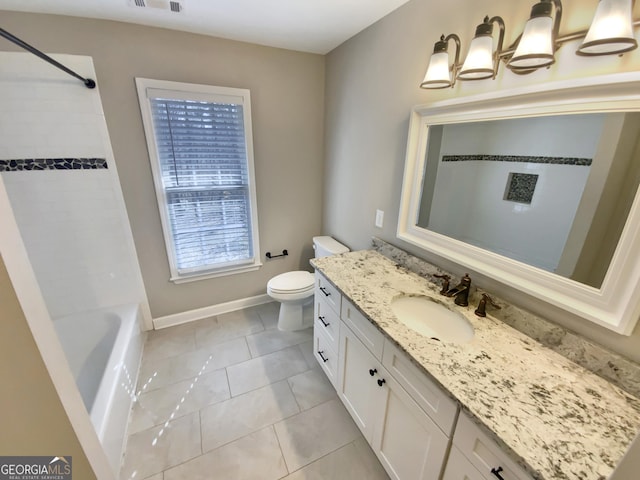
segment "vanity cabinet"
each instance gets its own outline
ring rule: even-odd
[[[433,379],[390,340],[329,282],[317,271],[314,315],[314,353],[320,365],[336,389],[341,400],[391,478],[397,480],[495,480],[531,480],[531,478],[464,414],[458,415],[458,404],[444,393]],[[493,468],[500,476],[492,473]]]

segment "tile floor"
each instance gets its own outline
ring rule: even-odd
[[[151,333],[145,345],[138,385],[139,395],[131,413],[128,442],[120,475],[120,480],[239,480],[243,479],[260,480],[281,479],[296,480],[389,479],[318,365],[312,353],[312,331],[282,332],[276,329],[278,304],[271,303]]]

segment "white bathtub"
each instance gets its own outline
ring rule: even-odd
[[[125,305],[102,310],[93,311],[54,319],[54,324],[79,390],[98,436],[117,477],[120,467],[122,451],[125,443],[127,424],[139,368],[144,337],[140,330],[139,310],[137,305]]]

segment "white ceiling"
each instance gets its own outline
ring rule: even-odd
[[[0,10],[47,13],[113,20],[179,30],[288,49],[325,54],[409,0],[178,0],[184,9],[179,13],[157,8],[135,6],[134,0],[0,0]],[[146,5],[168,3],[168,0],[146,0]],[[11,32],[11,26],[3,23],[1,27]]]

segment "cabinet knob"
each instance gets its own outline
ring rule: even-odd
[[[374,376],[377,372],[377,369],[369,369],[369,372],[370,376]]]
[[[386,383],[385,379],[378,379],[377,382],[377,384],[381,387]]]
[[[506,480],[500,474],[503,470],[504,469],[500,466],[496,469],[497,468],[492,468],[491,471],[491,473],[501,480]]]
[[[318,351],[318,353],[320,357],[323,361],[324,362],[326,363],[328,360],[328,358],[326,358],[323,356],[323,352],[325,351]]]
[[[321,321],[324,326],[325,327],[327,327],[331,324],[329,323],[324,321],[325,317],[321,316],[320,316],[317,318]]]
[[[329,295],[330,297],[331,293],[326,291],[327,290],[323,287],[319,287],[319,288],[324,295],[328,297]]]

